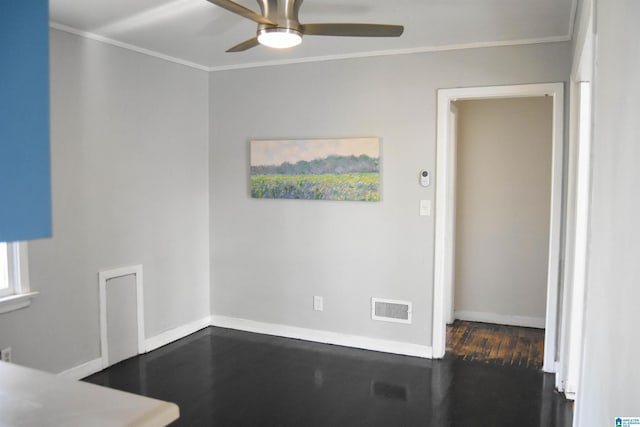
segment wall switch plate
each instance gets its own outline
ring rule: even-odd
[[[7,348],[0,350],[0,360],[4,361],[5,362],[11,363],[12,356],[11,347],[7,347]]]
[[[315,311],[323,311],[323,297],[321,296],[314,296],[313,299],[313,306]]]
[[[431,200],[420,200],[420,216],[431,216]]]

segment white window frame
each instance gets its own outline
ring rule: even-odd
[[[0,242],[0,298],[9,295],[13,293],[12,280],[10,276],[11,270],[9,267],[10,261],[9,263],[8,256],[10,252],[7,243]]]
[[[26,242],[9,242],[0,244],[6,245],[7,251],[6,259],[3,257],[0,261],[7,264],[8,281],[9,285],[7,289],[0,290],[0,314],[24,308],[30,305],[31,301],[38,293],[30,290],[28,260],[28,250]]]

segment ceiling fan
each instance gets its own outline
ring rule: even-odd
[[[257,0],[261,10],[261,15],[231,0],[208,0],[209,2],[257,23],[257,36],[230,48],[225,52],[239,52],[247,50],[260,44],[274,48],[287,48],[295,46],[301,43],[303,35],[362,37],[398,37],[403,33],[404,27],[400,25],[370,24],[358,23],[321,23],[301,24],[298,17],[298,13],[303,0]]]

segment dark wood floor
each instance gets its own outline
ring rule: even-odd
[[[147,354],[132,358],[89,377],[85,381],[175,402],[180,406],[181,418],[174,424],[182,426],[332,426],[360,426],[507,427],[569,427],[571,423],[571,404],[554,391],[554,376],[531,369],[496,366],[461,360],[449,355],[442,360],[429,360],[261,335],[219,328],[207,328],[179,341]]]
[[[453,324],[447,326],[447,351],[464,360],[480,362],[505,366],[511,366],[538,369],[542,368],[544,352],[544,329],[529,328],[456,320]]]

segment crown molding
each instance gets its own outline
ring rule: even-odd
[[[527,45],[564,42],[571,40],[570,36],[555,36],[544,38],[526,39],[492,42],[479,42],[453,45],[433,46],[391,50],[363,52],[357,53],[300,58],[287,60],[271,61],[267,61],[243,64],[225,66],[211,67],[208,70],[212,72],[264,67],[328,61],[386,56],[418,54],[471,49],[501,47],[521,45]]]
[[[54,22],[50,22],[49,27],[53,29],[68,33],[121,48],[137,52],[149,56],[203,71],[210,71],[210,68],[200,64],[178,58],[155,51],[119,41],[90,32],[79,30],[75,28]]]
[[[54,22],[49,22],[50,28],[111,45],[185,66],[207,72],[229,71],[235,70],[308,63],[387,56],[419,54],[461,50],[538,44],[566,42],[571,40],[571,33],[565,36],[559,36],[501,41],[478,42],[438,46],[427,46],[412,48],[364,52],[309,57],[284,60],[265,61],[221,66],[207,66],[178,58],[155,51],[119,41],[93,33],[81,30]],[[572,15],[576,13],[574,8]]]

